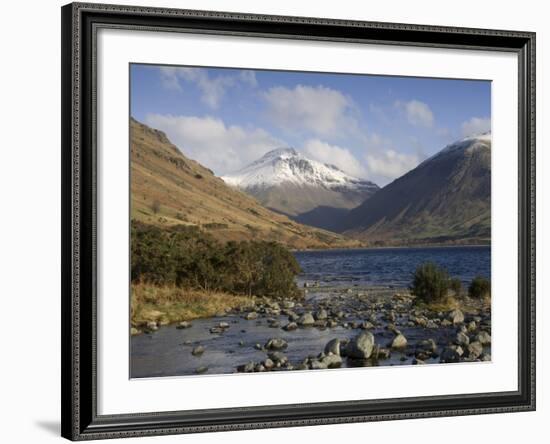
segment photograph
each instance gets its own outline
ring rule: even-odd
[[[132,63],[129,68],[130,102],[130,281],[130,378],[343,369],[358,367],[491,362],[491,81],[359,74],[140,64]]]

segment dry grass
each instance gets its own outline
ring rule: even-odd
[[[466,295],[462,294],[456,297],[451,295],[449,295],[442,301],[430,303],[427,304],[419,301],[416,305],[420,308],[426,308],[435,312],[444,312],[459,309],[465,313],[475,314],[486,311],[491,310],[491,300],[489,296],[481,299],[476,300],[469,297]]]
[[[213,316],[217,313],[240,307],[253,306],[254,298],[242,296],[237,296],[219,292],[208,292],[182,289],[174,286],[155,286],[141,283],[131,285],[131,326],[138,327],[145,324],[149,321],[155,321],[165,324]]]
[[[135,121],[131,121],[131,218],[159,226],[168,226],[182,224],[197,226],[207,231],[219,241],[262,240],[277,241],[290,248],[335,248],[358,247],[362,245],[359,241],[348,239],[338,234],[299,224],[282,215],[264,208],[253,198],[228,186],[210,171],[196,162],[186,157],[163,135]],[[217,224],[214,228],[208,224]]]
[[[435,302],[428,303],[416,300],[415,298],[416,307],[421,308],[425,308],[431,311],[437,312],[441,312],[450,311],[458,308],[461,309],[463,308],[463,304],[458,299],[451,295],[447,295],[443,300]]]

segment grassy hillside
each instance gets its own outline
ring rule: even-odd
[[[371,244],[390,245],[438,244],[477,244],[490,242],[491,226],[491,139],[460,142],[455,149],[442,152],[385,187],[360,206],[348,213],[340,229],[350,236],[367,241]]]
[[[361,246],[360,242],[331,232],[304,226],[263,207],[253,198],[228,186],[210,170],[183,155],[179,149],[169,141],[165,134],[131,119],[131,219],[159,226],[185,225],[196,226],[221,241],[259,240],[276,241],[290,248],[300,249],[311,248],[340,248]]]

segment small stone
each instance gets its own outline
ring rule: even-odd
[[[322,309],[317,312],[316,311],[315,318],[317,320],[325,320],[328,318],[328,314],[326,310],[324,309]]]
[[[151,331],[156,331],[158,330],[158,326],[156,321],[148,321],[146,325],[147,329]]]
[[[208,367],[204,366],[202,366],[195,369],[195,373],[198,374],[202,374],[207,372],[208,371]]]
[[[464,315],[462,311],[458,309],[455,309],[450,312],[448,316],[448,319],[455,325],[459,324],[464,322]]]
[[[297,321],[298,324],[302,326],[310,326],[314,325],[315,321],[314,317],[311,313],[307,312],[302,315]]]
[[[317,360],[313,360],[310,364],[310,368],[313,370],[323,369],[327,369],[328,368],[327,364]]]
[[[471,343],[467,346],[468,358],[474,360],[478,358],[482,355],[483,351],[483,347],[481,343],[476,341]]]
[[[480,331],[476,336],[475,340],[478,342],[483,345],[487,345],[491,344],[491,335],[488,333],[484,331]]]
[[[254,320],[258,318],[258,314],[255,312],[248,312],[244,317],[244,319],[249,320]]]
[[[288,362],[288,358],[281,352],[278,351],[268,352],[268,357],[276,364],[283,365],[287,363]]]
[[[188,321],[180,321],[176,327],[178,329],[186,329],[191,327],[192,325],[192,323]]]
[[[336,338],[328,342],[325,346],[324,351],[327,355],[330,353],[334,354],[339,356],[341,347],[340,339]]]
[[[466,346],[470,343],[468,335],[461,331],[461,332],[458,333],[456,337],[455,342],[457,345]]]
[[[203,354],[205,350],[205,347],[201,345],[199,345],[193,348],[191,353],[195,356],[199,356]]]
[[[332,354],[329,354],[323,358],[322,358],[321,362],[329,368],[338,368],[340,367],[342,363],[342,358],[338,355],[334,354],[330,353]]]
[[[277,338],[273,338],[269,340],[268,340],[264,347],[269,350],[281,350],[287,348],[288,344],[284,339]]]
[[[400,333],[396,335],[391,344],[391,348],[394,349],[402,349],[406,347],[407,345],[407,340],[405,336]]]
[[[139,335],[141,332],[141,331],[134,327],[131,327],[131,331],[130,329],[131,336]]]
[[[471,333],[475,331],[477,329],[477,325],[475,321],[474,322],[473,320],[469,322],[467,326],[467,331]]]
[[[251,361],[246,364],[237,367],[237,370],[240,372],[249,373],[254,372],[255,368],[255,363]]]
[[[298,327],[297,323],[295,322],[290,322],[281,328],[286,331],[293,331],[297,329]]]

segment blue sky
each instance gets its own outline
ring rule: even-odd
[[[139,121],[165,132],[184,154],[198,161],[219,175],[235,172],[272,149],[283,147],[294,147],[310,158],[334,164],[350,174],[371,180],[382,186],[402,175],[436,152],[458,139],[490,130],[491,102],[491,83],[484,81],[273,71],[180,67],[132,64],[130,68],[131,80],[131,115]]]

